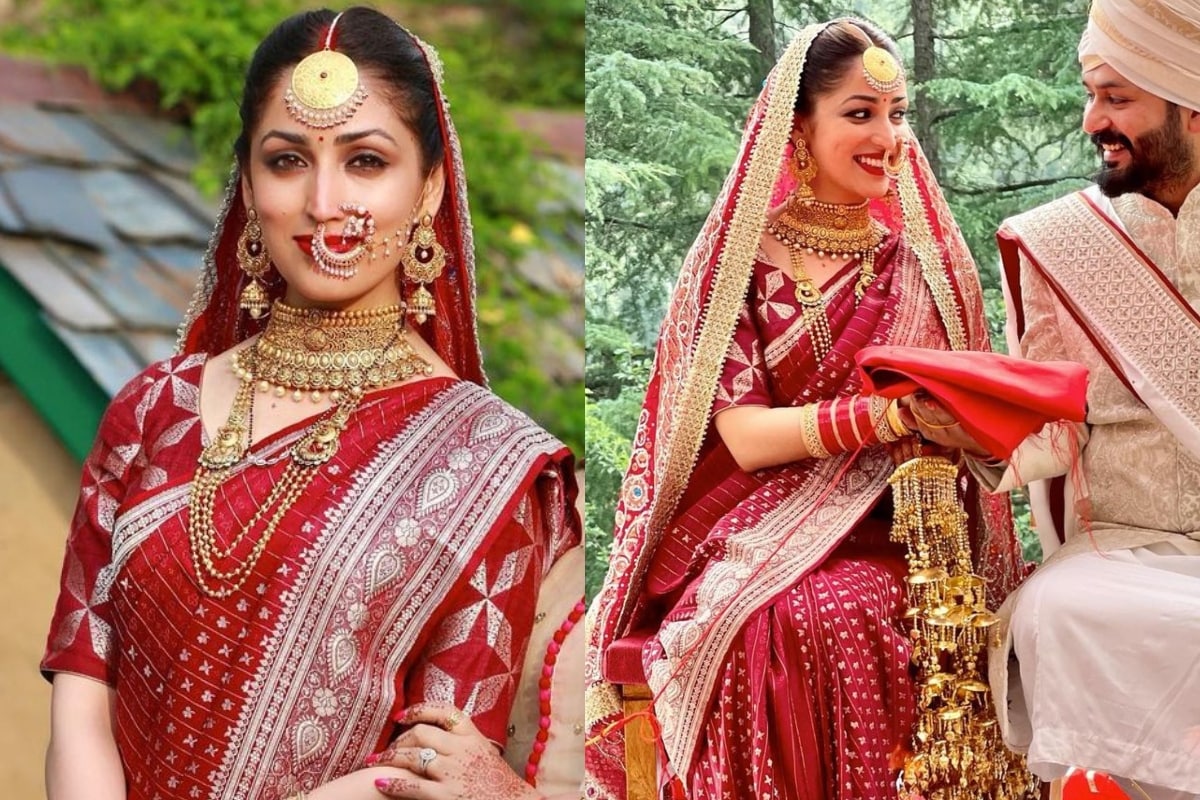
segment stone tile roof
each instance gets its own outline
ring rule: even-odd
[[[45,320],[78,361],[110,396],[143,366],[172,352],[176,329],[186,309],[216,213],[216,204],[200,196],[187,180],[196,156],[185,131],[129,96],[108,96],[77,70],[53,68],[0,56],[0,175],[0,265],[40,303]],[[562,381],[582,380],[582,224],[570,224],[551,252],[532,253],[518,267],[523,279],[540,290],[569,296],[580,310],[564,316],[545,341],[558,341],[545,361]],[[578,184],[569,203],[582,219],[582,134],[572,143],[571,132],[581,121],[537,114],[530,125],[548,148],[560,152],[565,180]]]

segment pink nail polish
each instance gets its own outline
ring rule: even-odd
[[[380,754],[374,753],[366,757],[364,761],[365,765],[371,766],[375,765],[380,759]]]
[[[404,708],[397,712],[394,716],[392,720],[398,723],[402,723],[406,720],[408,715],[409,709]]]
[[[390,787],[391,779],[385,778],[378,778],[373,782],[376,788],[381,791],[387,791]]]

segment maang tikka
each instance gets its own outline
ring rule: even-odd
[[[339,13],[331,23],[322,49],[309,55],[298,63],[292,73],[290,85],[285,94],[284,99],[288,112],[299,122],[312,128],[323,129],[344,123],[354,115],[367,96],[361,85],[356,65],[347,55],[333,50],[335,28],[343,13]]]
[[[871,44],[862,54],[863,72],[865,79],[871,87],[882,94],[888,94],[898,89],[905,79],[903,68],[893,55],[885,49]]]
[[[247,211],[247,221],[237,241],[236,256],[239,265],[249,278],[249,282],[241,292],[239,300],[239,307],[248,312],[253,319],[261,319],[269,309],[270,301],[264,286],[259,282],[265,275],[271,263],[263,239],[263,234],[256,210],[251,206]]]
[[[418,284],[408,301],[408,313],[416,318],[418,323],[423,323],[436,313],[434,298],[425,284],[431,283],[440,276],[445,266],[446,260],[444,247],[437,241],[431,215],[426,213],[420,219],[407,245],[401,248],[400,256],[405,278]]]

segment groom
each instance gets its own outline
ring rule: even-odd
[[[1060,778],[1071,766],[1110,773],[1134,799],[1183,800],[1200,794],[1200,190],[1200,0],[1095,0],[1078,50],[1087,98],[1082,124],[1102,162],[1094,186],[1007,220],[998,234],[1003,263],[1010,351],[1032,359],[1084,362],[1090,370],[1088,422],[1078,427],[1058,422],[1023,443],[1008,464],[973,466],[997,492],[1028,482],[1036,522],[1048,560],[1006,604],[1010,617],[1001,647],[991,653],[992,681],[1007,743],[1028,754],[1030,768],[1043,779]]]

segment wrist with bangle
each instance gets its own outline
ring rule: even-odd
[[[801,407],[801,439],[810,457],[821,458],[856,450],[861,446],[895,442],[912,434],[900,417],[897,401],[875,396],[856,395],[811,403]]]

